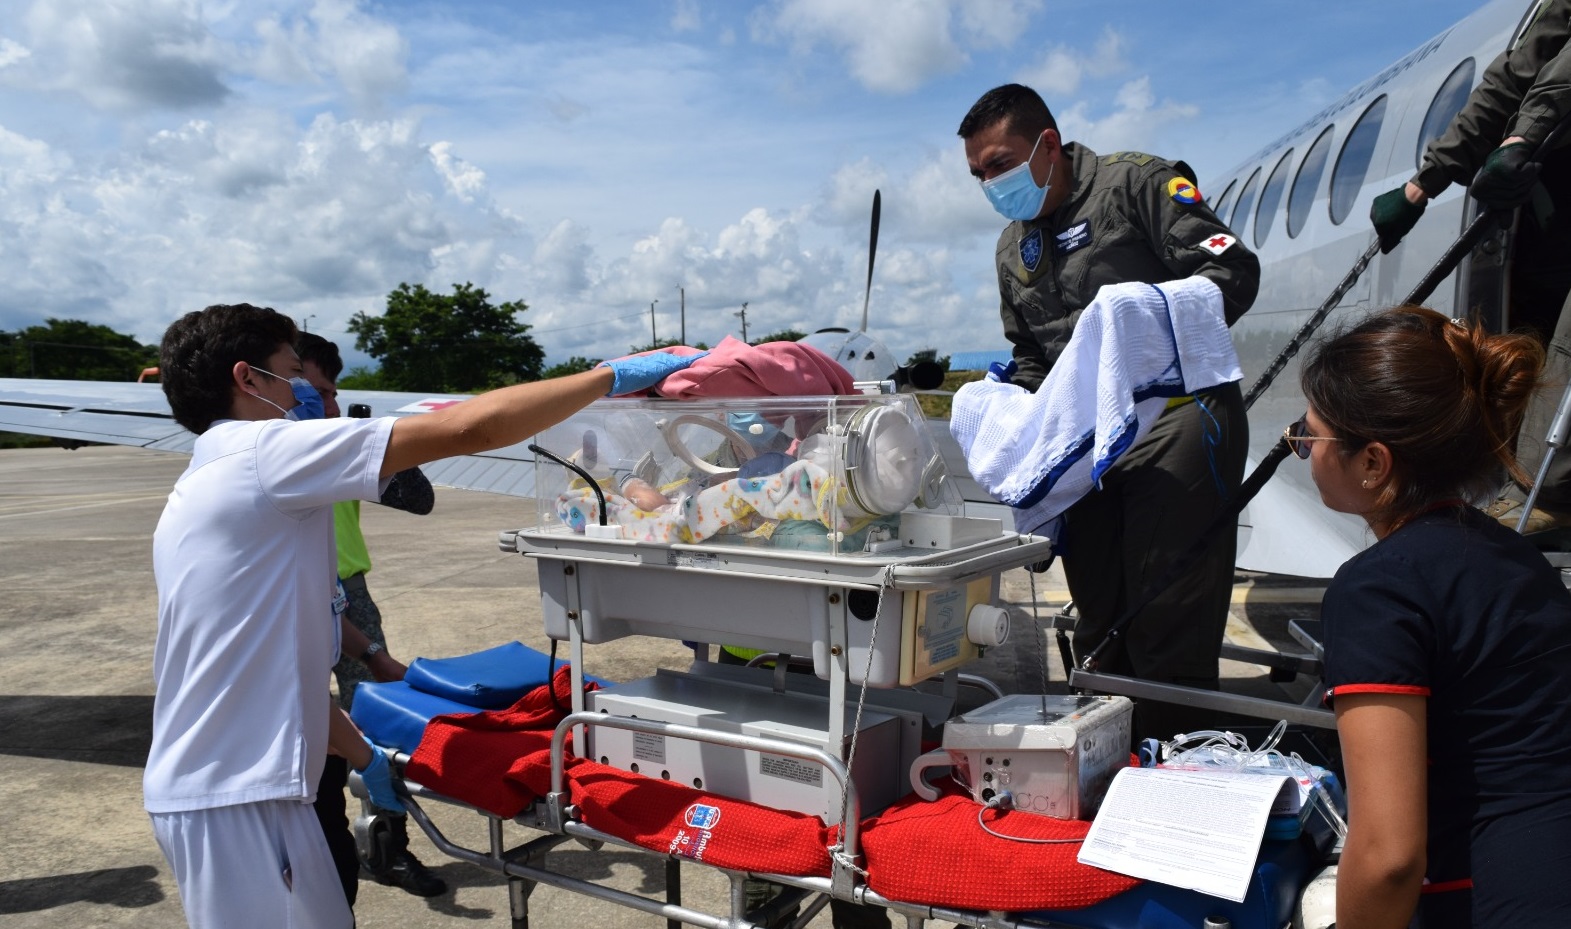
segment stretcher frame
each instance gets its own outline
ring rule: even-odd
[[[513,824],[542,834],[517,846],[507,847],[504,818],[442,795],[402,777],[408,754],[394,755],[394,769],[411,817],[438,849],[449,856],[504,875],[508,884],[513,929],[528,927],[528,899],[534,887],[541,884],[600,899],[666,919],[671,928],[684,924],[710,929],[746,929],[767,924],[800,904],[802,910],[790,925],[805,926],[831,898],[881,906],[904,917],[908,927],[922,927],[927,919],[942,919],[990,929],[1052,929],[1054,922],[887,899],[869,888],[858,870],[861,802],[844,759],[820,748],[784,739],[718,732],[676,724],[586,711],[583,691],[585,639],[571,584],[566,613],[574,710],[554,730],[551,749],[551,791],[511,820]],[[647,849],[578,821],[565,785],[565,742],[571,731],[581,745],[584,726],[610,727],[791,757],[820,765],[846,797],[839,822],[841,844],[831,851],[832,870],[828,878],[736,871]],[[1006,531],[994,538],[948,550],[904,551],[901,556],[837,556],[797,552],[770,552],[724,546],[646,545],[524,530],[501,533],[500,547],[555,566],[570,576],[582,577],[584,564],[699,575],[739,574],[770,583],[806,584],[843,590],[919,592],[957,586],[1050,558],[1053,546],[1049,539]],[[609,845],[665,860],[666,900],[656,900],[551,870],[544,860],[546,853],[572,839],[593,848]],[[841,744],[850,689],[847,596],[829,614],[829,744]],[[683,861],[722,872],[730,882],[729,912],[720,916],[681,905],[679,865]],[[445,836],[420,804],[424,800],[470,809],[487,818],[489,849],[466,848]],[[785,892],[750,914],[744,887],[747,879],[760,879],[783,887]],[[942,675],[946,695],[953,697],[963,682],[997,693],[992,683],[951,669]]]

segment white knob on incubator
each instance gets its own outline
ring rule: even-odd
[[[1008,611],[990,604],[978,604],[970,610],[967,620],[967,638],[974,644],[983,648],[990,648],[1000,646],[1007,640],[1010,626]]]

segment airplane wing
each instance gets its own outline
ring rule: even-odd
[[[53,437],[69,448],[74,443],[107,443],[189,454],[196,437],[175,421],[161,389],[157,384],[0,378],[0,430]],[[444,459],[421,466],[433,485],[531,498],[535,488],[534,457],[522,443],[494,451]],[[949,433],[947,420],[930,420],[926,423],[932,440],[942,455],[968,514],[1003,519],[1006,526],[1013,525],[1009,508],[995,502],[969,477],[963,454]],[[338,401],[346,410],[351,403],[367,403],[374,415],[413,416],[465,399],[470,395],[341,390]]]
[[[53,437],[69,448],[75,443],[107,443],[190,454],[196,436],[175,422],[161,388],[158,384],[0,378],[0,430]],[[527,497],[534,493],[534,456],[521,444],[481,454],[444,459],[421,466],[433,485]],[[362,403],[370,405],[373,415],[411,416],[465,399],[469,395],[343,390],[339,395],[341,404]]]

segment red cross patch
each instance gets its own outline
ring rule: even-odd
[[[1233,236],[1225,234],[1217,234],[1196,244],[1196,247],[1204,249],[1215,255],[1220,255],[1238,241]]]

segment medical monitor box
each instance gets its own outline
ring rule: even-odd
[[[715,794],[839,821],[841,805],[840,783],[819,763],[779,754],[734,748],[686,739],[601,726],[589,726],[589,756],[609,766],[679,783]],[[854,706],[843,707],[845,736],[839,746],[829,743],[830,704],[826,696],[771,692],[664,670],[654,676],[590,692],[588,708],[601,713],[680,724],[714,732],[768,737],[815,747],[843,759],[850,745],[850,733],[857,714]],[[851,772],[864,817],[882,810],[909,791],[900,759],[901,718],[868,706],[864,708]]]
[[[915,783],[924,767],[950,763],[977,802],[989,803],[1008,790],[1012,809],[1063,819],[1092,819],[1116,772],[1129,764],[1133,702],[1124,696],[1055,696],[1022,694],[1007,696],[949,721],[945,726],[941,749],[919,758],[911,776]]]
[[[550,454],[536,457],[537,530],[640,542],[854,555],[887,552],[904,546],[898,532],[903,511],[958,513],[960,501],[914,397],[900,394],[695,400],[600,400],[537,436],[534,444]]]

